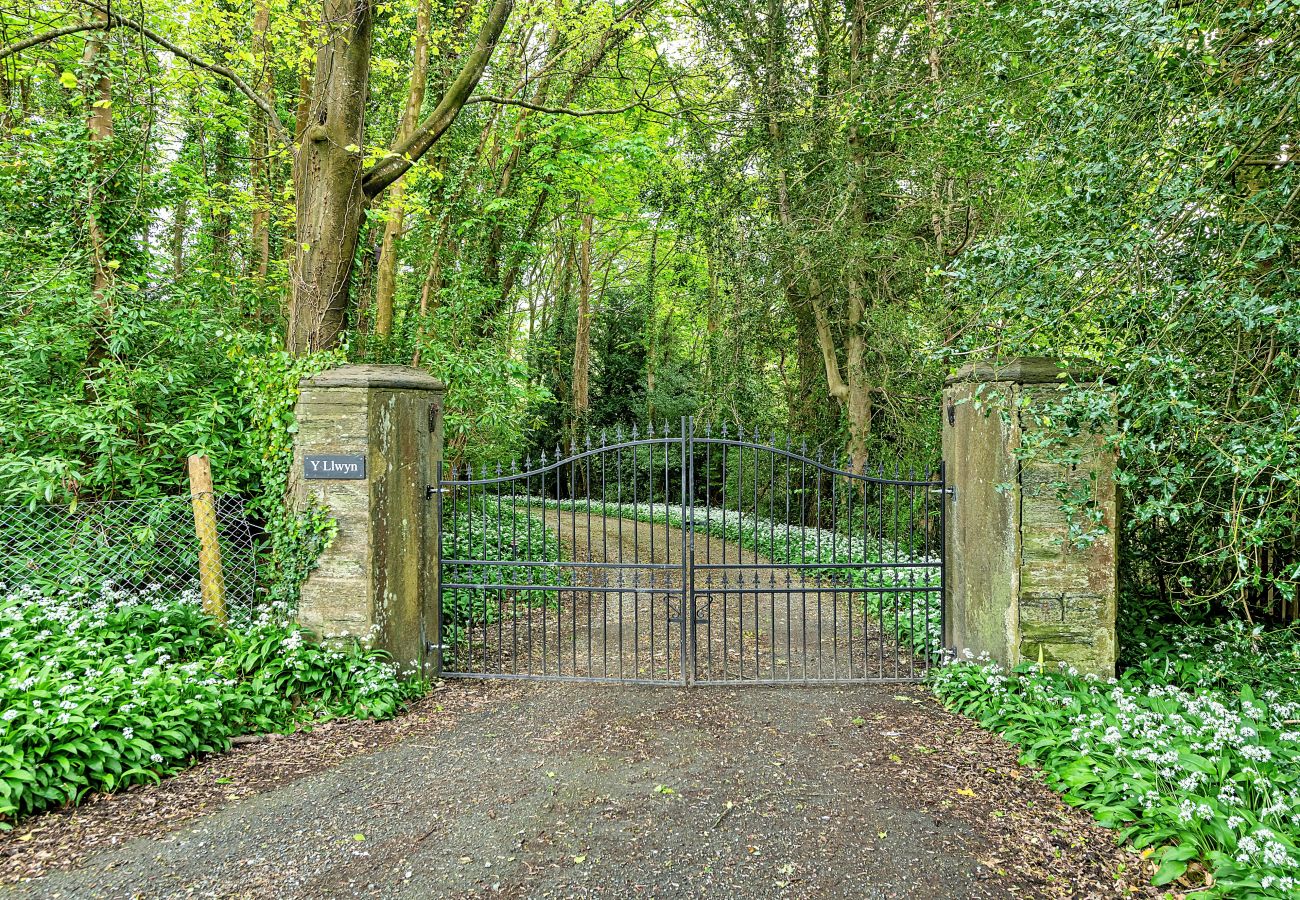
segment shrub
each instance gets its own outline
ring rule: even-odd
[[[389,717],[421,686],[397,681],[394,667],[372,652],[317,645],[303,630],[266,617],[243,632],[226,628],[201,612],[196,595],[171,600],[156,593],[121,590],[107,583],[97,591],[42,592],[26,586],[0,595],[0,658],[11,661],[0,685],[0,829],[8,828],[15,817],[82,800],[87,794],[159,778],[188,766],[200,754],[228,749],[231,737],[244,732],[290,730],[330,716]]]

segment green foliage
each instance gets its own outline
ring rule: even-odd
[[[962,132],[1004,162],[983,175],[988,190],[1006,199],[1010,213],[972,245],[940,279],[973,317],[960,349],[1068,357],[1102,372],[1113,382],[1119,428],[1108,436],[1119,455],[1132,579],[1168,607],[1274,611],[1279,597],[1295,597],[1300,583],[1300,553],[1296,541],[1300,492],[1300,314],[1296,304],[1300,248],[1295,238],[1300,170],[1294,163],[1294,104],[1300,77],[1300,9],[1294,3],[1206,1],[1172,5],[1158,0],[1082,0],[1060,4],[1005,4],[992,20],[979,15],[964,23],[1004,79],[985,102],[996,105],[996,122],[975,109]],[[1087,401],[1071,391],[1057,411],[1064,416],[1087,412]],[[1037,73],[1024,59],[1051,60]]]
[[[0,829],[9,829],[14,818],[51,807],[80,802],[87,794],[159,779],[192,764],[198,755],[228,749],[231,736],[252,731],[281,731],[307,727],[324,716],[389,717],[422,687],[398,681],[391,664],[354,646],[341,650],[314,643],[298,628],[267,620],[242,631],[224,628],[201,612],[195,603],[105,586],[99,592],[11,589],[0,600],[0,656],[9,661],[0,686]]]
[[[542,518],[516,502],[500,503],[485,492],[444,508],[442,536],[443,583],[469,585],[485,583],[535,585],[542,588],[516,592],[518,605],[529,607],[556,606],[559,591],[547,589],[567,584],[567,573],[555,567],[544,566],[474,563],[469,560],[511,560],[522,563],[551,562],[564,560],[564,552],[557,535]],[[449,648],[457,645],[474,625],[485,626],[497,620],[503,599],[496,592],[470,587],[449,587],[442,590],[443,640]],[[542,505],[539,501],[535,507],[540,514]]]
[[[248,444],[237,388],[226,360],[212,348],[220,345],[221,328],[195,296],[184,291],[165,300],[124,286],[115,291],[111,323],[102,326],[97,301],[74,291],[40,291],[33,295],[34,308],[28,317],[7,318],[0,326],[0,370],[9,388],[0,397],[0,503],[64,502],[75,497],[143,497],[176,492],[185,479],[185,456],[203,451],[212,457],[219,490],[247,491],[257,474]]]
[[[1147,683],[1172,683],[1188,688],[1206,688],[1234,694],[1246,689],[1269,690],[1288,702],[1300,702],[1300,631],[1293,627],[1272,630],[1235,620],[1213,624],[1175,625],[1162,624],[1149,617],[1129,613],[1121,624],[1121,666],[1136,673]]]
[[[318,353],[294,357],[267,339],[231,342],[226,353],[235,367],[242,414],[247,424],[247,441],[259,491],[253,498],[252,511],[262,519],[269,550],[267,557],[271,569],[263,577],[271,608],[295,610],[301,586],[337,530],[334,521],[322,510],[314,506],[296,512],[290,507],[289,484],[297,425],[294,413],[301,379],[345,362],[344,351]]]
[[[995,665],[960,662],[938,669],[931,686],[949,708],[968,715],[1022,747],[1022,762],[1043,768],[1049,784],[1138,847],[1152,853],[1159,885],[1187,875],[1196,884],[1205,879],[1188,867],[1199,860],[1213,877],[1199,897],[1268,898],[1292,895],[1300,886],[1294,874],[1300,854],[1295,838],[1300,816],[1300,749],[1297,636],[1294,631],[1269,635],[1235,626],[1167,630],[1133,646],[1141,662],[1111,684],[1067,672],[1047,673],[1026,665],[1008,673]]]

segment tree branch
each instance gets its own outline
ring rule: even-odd
[[[51,30],[4,47],[0,49],[0,60],[30,48],[70,34],[94,30],[108,30],[115,27],[123,27],[136,31],[152,42],[196,67],[208,71],[229,81],[267,116],[282,141],[287,145],[291,142],[273,106],[260,96],[234,71],[223,65],[207,62],[139,22],[87,0],[83,0],[86,6],[105,16],[106,20],[90,21]]]
[[[575,116],[592,116],[620,114],[645,105],[640,100],[617,108],[611,108],[580,110],[563,107],[552,107],[534,103],[524,100],[492,95],[484,96],[472,97],[465,101],[465,105],[480,103],[490,103],[522,107],[531,110],[549,114]]]
[[[102,21],[88,21],[51,30],[0,48],[0,61],[35,46],[54,40],[60,37],[86,31],[103,29],[111,27]]]
[[[363,174],[362,187],[366,197],[373,198],[408,171],[449,128],[478,84],[513,8],[513,0],[494,0],[493,5],[484,21],[476,40],[475,46],[455,80],[439,100],[435,109],[406,140],[399,142],[388,156],[378,161]]]

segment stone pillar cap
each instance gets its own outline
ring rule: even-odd
[[[1000,359],[986,359],[967,364],[946,379],[946,384],[970,382],[1012,382],[1022,384],[1060,383],[1068,380],[1094,379],[1098,373],[1079,367],[1068,367],[1059,360],[1048,357],[1008,357]]]
[[[343,387],[397,389],[445,392],[446,385],[423,370],[415,367],[404,365],[345,365],[305,377],[300,382],[300,388],[311,387]]]

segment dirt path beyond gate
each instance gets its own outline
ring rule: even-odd
[[[122,827],[122,846],[87,858],[78,868],[0,890],[0,896],[82,898],[123,897],[431,898],[438,897],[869,897],[944,898],[1129,895],[1130,878],[1142,881],[1134,858],[1114,848],[1107,833],[1067,807],[1016,764],[1007,744],[940,710],[922,688],[913,686],[693,689],[545,684],[488,685],[465,682],[442,689],[450,706],[460,693],[480,695],[458,718],[407,732],[387,747],[360,751],[340,764],[221,808],[176,831],[131,839],[130,822]],[[22,853],[13,836],[0,840],[0,854]],[[58,827],[61,814],[53,814],[42,827]],[[311,756],[311,736],[302,739],[304,756]]]

